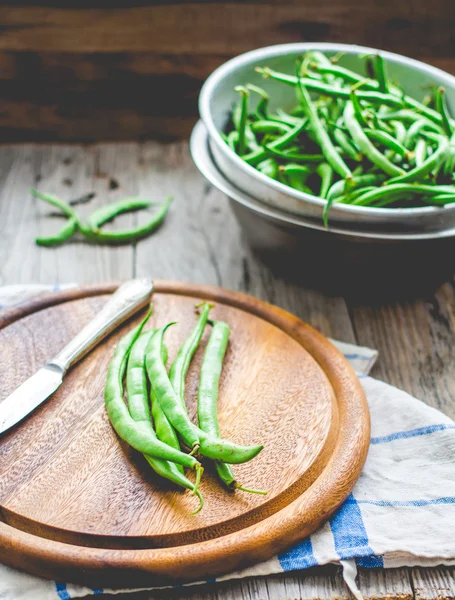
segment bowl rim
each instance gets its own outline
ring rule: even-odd
[[[338,225],[333,227],[331,225],[327,228],[317,223],[304,218],[285,213],[279,210],[265,205],[259,200],[237,188],[220,172],[214,161],[208,144],[209,138],[204,122],[200,119],[194,126],[190,136],[190,153],[196,166],[203,176],[218,190],[232,200],[261,216],[278,222],[287,225],[315,230],[328,234],[334,234],[352,238],[356,237],[364,239],[395,242],[418,241],[431,241],[455,237],[455,227],[436,232],[416,233],[401,233],[395,232],[385,233],[365,231],[354,229],[346,229]]]
[[[214,122],[210,108],[210,100],[215,89],[224,78],[238,68],[258,60],[262,61],[274,57],[289,53],[296,53],[311,49],[332,52],[339,52],[343,51],[348,54],[380,53],[384,58],[418,71],[424,72],[451,87],[455,91],[455,77],[440,69],[406,56],[370,47],[351,44],[318,42],[300,42],[296,43],[280,44],[259,48],[239,55],[225,62],[212,72],[203,84],[199,96],[198,104],[200,116],[206,127],[209,137],[228,158],[236,164],[238,168],[245,170],[247,174],[279,192],[323,209],[327,201],[317,196],[298,191],[266,176],[244,161],[224,142]],[[388,217],[399,219],[406,216],[423,217],[442,210],[447,211],[455,210],[455,203],[439,206],[395,208],[365,207],[334,203],[331,208],[349,214]]]

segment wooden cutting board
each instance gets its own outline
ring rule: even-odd
[[[201,488],[205,501],[204,510],[193,517],[190,513],[198,503],[188,492],[181,492],[157,477],[140,455],[118,439],[105,413],[103,393],[107,366],[120,337],[139,321],[143,312],[120,328],[68,372],[60,389],[46,402],[0,439],[0,561],[42,576],[97,586],[137,587],[187,579],[205,579],[267,559],[314,531],[346,498],[360,474],[369,444],[369,414],[363,391],[349,363],[323,336],[289,313],[248,296],[213,287],[157,281],[153,298],[154,312],[148,327],[159,326],[175,319],[179,323],[167,332],[170,361],[195,323],[194,305],[204,298],[216,302],[212,317],[229,322],[232,332],[221,381],[219,409],[222,436],[242,444],[264,443],[264,450],[250,463],[233,467],[242,484],[268,490],[267,497],[224,490],[207,464]],[[1,350],[0,399],[4,398],[56,353],[101,309],[117,285],[107,284],[60,292],[36,300],[0,316],[0,346]],[[208,331],[188,373],[186,394],[190,417],[195,418],[199,368]]]

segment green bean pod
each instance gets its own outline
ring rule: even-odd
[[[144,364],[146,347],[151,337],[155,332],[154,329],[141,334],[134,343],[129,354],[126,379],[128,402],[128,406],[131,417],[137,422],[144,421],[150,422],[150,409],[148,401],[147,378]],[[201,510],[203,506],[203,500],[199,491],[192,482],[183,475],[183,468],[181,465],[144,454],[145,458],[154,471],[159,475],[186,489],[188,489],[198,496],[200,503],[199,507],[191,514],[195,514]]]
[[[212,459],[230,463],[242,463],[251,460],[262,450],[263,446],[242,446],[223,440],[209,436],[190,421],[181,401],[174,390],[163,363],[161,355],[161,345],[164,333],[169,326],[169,324],[156,332],[152,337],[147,347],[146,354],[146,366],[150,380],[162,409],[168,419],[188,447],[194,452],[198,449],[202,455]]]
[[[114,356],[109,365],[105,389],[105,403],[108,416],[113,427],[117,434],[132,447],[142,453],[157,458],[174,462],[195,470],[198,480],[202,472],[202,468],[199,462],[192,456],[171,448],[157,439],[151,421],[134,422],[123,399],[123,376],[125,372],[128,356],[132,346],[140,334],[149,314],[146,319],[137,327],[121,339],[115,351]]]
[[[242,155],[242,159],[246,162],[254,166],[266,158],[270,153],[283,147],[293,140],[306,128],[308,121],[307,119],[301,119],[297,125],[282,136],[269,144],[265,148],[261,148],[246,155]]]
[[[119,215],[124,213],[147,208],[153,205],[153,202],[140,198],[126,198],[114,203],[104,205],[92,212],[87,219],[87,224],[90,229],[95,230],[99,229],[99,227],[112,220]]]
[[[403,170],[392,163],[371,143],[361,126],[355,117],[354,106],[349,100],[346,104],[343,115],[345,123],[354,141],[362,153],[374,164],[389,175],[395,176],[404,174]]]
[[[435,197],[442,194],[448,195],[455,194],[455,186],[433,186],[420,184],[404,183],[395,183],[377,188],[362,195],[352,202],[354,205],[367,205],[380,200],[393,198],[394,199],[404,194],[414,194],[412,195]]]
[[[227,136],[227,143],[231,149],[235,152],[237,152],[237,144],[239,139],[238,132],[236,131],[231,131]]]
[[[322,152],[330,166],[342,177],[348,180],[352,180],[352,172],[335,149],[328,133],[321,122],[314,107],[309,94],[302,82],[302,78],[298,78],[298,87],[300,91],[300,101],[303,109],[309,121],[309,126],[318,142]]]
[[[268,119],[268,106],[270,98],[266,91],[258,86],[251,84],[247,84],[246,88],[251,91],[259,95],[259,101],[256,108],[256,114],[259,119]]]
[[[389,92],[385,65],[384,60],[381,54],[377,54],[375,58],[375,63],[374,63],[376,78],[378,82],[380,92],[385,93]]]
[[[454,132],[454,128],[451,122],[448,112],[445,94],[445,90],[443,87],[439,87],[437,91],[436,100],[436,105],[437,109],[441,116],[442,124],[446,134],[451,137]]]
[[[52,246],[58,245],[62,243],[70,238],[76,233],[77,229],[77,221],[74,217],[69,217],[66,221],[65,225],[55,234],[53,236],[41,237],[37,237],[34,242],[38,245],[47,247]]]
[[[212,331],[206,347],[201,368],[198,396],[198,425],[206,433],[214,437],[220,437],[220,433],[217,409],[220,375],[221,377],[222,366],[228,343],[230,332],[229,326],[225,323],[220,321],[215,321],[212,325]],[[215,461],[216,470],[220,478],[227,487],[255,493],[265,494],[266,492],[242,487],[237,481],[231,467],[227,464],[219,461]]]
[[[400,176],[391,179],[385,184],[388,185],[398,183],[409,183],[414,182],[426,176],[443,163],[448,153],[449,145],[449,141],[445,138],[440,138],[439,146],[436,151],[425,160],[420,166],[416,166],[415,168]]]
[[[344,131],[335,126],[333,134],[335,140],[343,151],[347,154],[348,157],[357,162],[359,162],[362,160],[362,156],[357,149],[351,142],[344,132]]]
[[[243,86],[238,86],[234,89],[241,94],[240,113],[238,121],[236,128],[238,135],[238,139],[237,146],[239,154],[244,154],[246,147],[246,137],[245,132],[248,115],[248,105],[249,91]]]
[[[377,130],[371,129],[366,129],[365,133],[369,138],[374,140],[385,146],[394,152],[405,158],[409,159],[411,155],[410,151],[396,139],[389,134],[384,131]]]
[[[213,304],[205,302],[198,306],[200,313],[196,324],[189,336],[183,343],[179,349],[169,371],[169,379],[174,391],[186,411],[185,400],[185,381],[187,373],[194,355],[198,347],[204,332],[208,319],[210,310],[213,308]]]
[[[252,123],[251,127],[254,132],[263,133],[273,133],[277,132],[283,134],[289,133],[290,129],[290,126],[278,121],[268,120],[260,120]]]
[[[105,231],[98,229],[93,230],[85,228],[82,232],[90,241],[117,243],[122,243],[136,241],[147,236],[160,226],[166,217],[172,200],[172,197],[167,197],[159,208],[146,223],[129,230]]]
[[[425,160],[426,160],[428,148],[427,146],[427,142],[423,139],[419,139],[416,144],[414,152],[415,156],[415,163],[417,167],[421,167]]]
[[[350,95],[350,90],[308,78],[301,78],[302,84],[309,90],[321,93],[321,95],[330,96],[340,98],[349,99]],[[392,93],[384,94],[378,91],[357,91],[358,98],[369,102],[373,104],[383,104],[392,107],[398,108],[403,106],[403,102],[401,98],[394,97]],[[269,68],[256,67],[255,70],[266,78],[270,78],[293,86],[298,86],[298,77],[277,72]]]
[[[331,166],[327,163],[321,163],[316,170],[317,174],[321,177],[321,183],[319,191],[319,197],[325,199],[326,199],[327,195],[332,183],[333,177],[333,170]]]
[[[276,179],[278,175],[278,165],[276,161],[272,158],[267,158],[259,163],[256,168],[259,171],[265,175],[272,178],[272,179]]]

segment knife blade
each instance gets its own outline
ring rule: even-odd
[[[0,435],[9,429],[24,418],[56,391],[61,384],[67,369],[79,360],[119,325],[148,303],[153,292],[153,282],[149,279],[144,278],[130,281],[120,286],[100,312],[77,334],[63,350],[23,383],[11,394],[0,403]]]

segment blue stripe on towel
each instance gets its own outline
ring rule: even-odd
[[[412,500],[406,501],[396,501],[374,500],[360,500],[356,502],[359,504],[364,504],[387,507],[420,507],[432,505],[447,504],[455,504],[455,497],[448,496],[450,497],[443,497],[429,500],[423,499]],[[346,501],[349,502],[349,499]]]
[[[397,432],[386,436],[375,437],[371,438],[370,443],[373,444],[377,444],[390,442],[399,439],[409,438],[414,437],[421,436],[433,433],[437,431],[441,431],[451,429],[455,429],[455,424],[435,424],[429,426],[413,429],[413,430]]]
[[[372,356],[370,355],[364,355],[353,353],[348,353],[343,356],[348,360],[366,360],[368,361],[372,359]]]
[[[374,555],[374,551],[369,545],[368,537],[363,520],[360,508],[352,493],[346,501],[330,521],[330,525],[334,539],[335,548],[341,560],[370,556]]]
[[[104,593],[104,589],[98,588],[94,588],[92,589],[93,595],[99,595]]]
[[[318,564],[314,555],[310,537],[308,537],[288,551],[280,554],[277,557],[283,571],[289,571],[307,568],[315,566]]]
[[[58,596],[59,600],[71,600],[71,598],[67,590],[67,585],[64,583],[56,582],[55,585],[56,585],[56,589]]]
[[[382,556],[371,555],[371,556],[360,557],[356,559],[356,565],[362,567],[367,568],[371,568],[384,567],[384,562]]]

